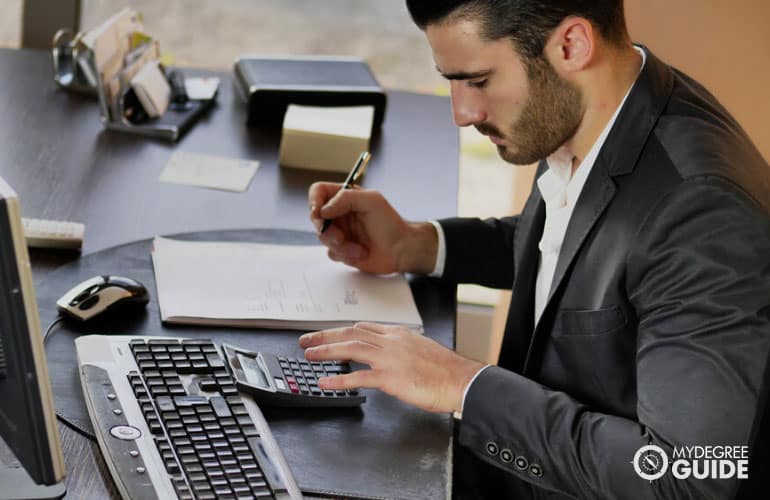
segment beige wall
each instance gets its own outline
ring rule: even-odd
[[[646,45],[661,59],[683,71],[702,83],[723,103],[749,134],[766,159],[770,162],[770,27],[770,0],[625,0],[627,22],[633,40]]]

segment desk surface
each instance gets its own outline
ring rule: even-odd
[[[40,51],[0,49],[0,152],[0,175],[19,193],[25,217],[83,221],[86,225],[84,254],[159,234],[241,228],[280,228],[310,230],[306,198],[309,185],[316,180],[342,181],[343,175],[281,169],[277,164],[280,130],[246,128],[245,109],[235,95],[230,74],[216,74],[222,78],[217,106],[176,144],[103,130],[95,100],[58,90],[52,79],[50,55]],[[386,119],[381,133],[372,143],[373,158],[363,185],[381,190],[406,219],[419,220],[456,214],[458,159],[458,134],[452,123],[448,99],[401,92],[389,92]],[[180,150],[258,160],[262,163],[247,192],[236,194],[158,182],[158,177],[173,151]],[[102,497],[115,492],[95,444],[62,426],[70,498]],[[54,266],[73,260],[71,255],[32,251],[33,271],[38,284]],[[445,313],[453,325],[454,310],[448,307]],[[185,71],[189,74],[215,74],[203,71]]]

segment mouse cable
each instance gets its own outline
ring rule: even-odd
[[[49,338],[49,336],[54,327],[60,323],[63,319],[63,316],[60,315],[48,326],[43,335],[43,345],[45,346]]]
[[[66,417],[56,408],[56,416],[58,420],[82,436],[92,441],[96,441],[95,435]],[[49,338],[53,336],[51,333],[54,329],[64,318],[64,317],[60,315],[47,327],[43,336],[43,345],[45,346]]]

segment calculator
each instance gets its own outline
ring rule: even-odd
[[[324,390],[318,387],[317,379],[324,376],[350,373],[351,369],[348,363],[335,361],[317,362],[310,362],[304,359],[284,357],[269,353],[248,351],[226,344],[221,345],[228,367],[233,375],[238,389],[251,395],[257,403],[269,406],[320,407],[348,407],[361,405],[367,398],[357,390]]]

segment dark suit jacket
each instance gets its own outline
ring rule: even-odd
[[[536,187],[520,216],[500,219],[442,219],[447,244],[446,279],[514,290],[498,365],[485,369],[468,391],[458,437],[460,448],[456,477],[459,495],[522,498],[733,498],[751,498],[763,488],[770,491],[768,421],[765,410],[770,329],[770,168],[732,117],[701,85],[647,53],[647,60],[587,180],[570,220],[545,310],[536,328],[533,324],[534,286],[546,208]],[[658,445],[671,455],[672,447],[688,445],[750,445],[749,480],[679,480],[669,473],[652,482],[639,478],[630,463],[637,449],[646,444]],[[475,473],[478,484],[464,486]],[[542,162],[538,175],[548,167]]]

